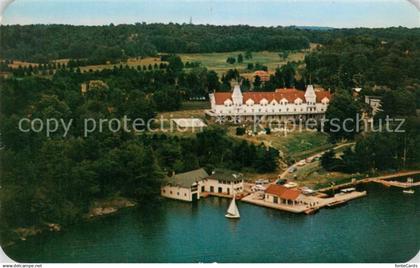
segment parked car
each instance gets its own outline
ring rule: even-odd
[[[262,185],[270,183],[269,182],[269,180],[265,179],[259,179],[254,182],[258,185]]]
[[[296,171],[298,169],[294,166],[293,166],[289,168],[288,171],[290,173],[292,173]]]
[[[314,190],[309,188],[305,186],[306,187],[302,187],[301,189],[302,193],[306,195],[310,195],[316,192]]]
[[[260,185],[254,185],[251,190],[254,192],[265,191],[266,189],[264,186]]]

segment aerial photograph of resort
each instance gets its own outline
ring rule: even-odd
[[[230,265],[236,264],[263,265],[275,263],[288,266],[313,266],[323,264],[338,266],[377,266],[418,268],[420,261],[420,0],[31,0],[0,0],[0,262],[2,267],[19,268],[78,266],[85,267],[100,263],[113,267],[128,263],[138,266],[155,264]]]

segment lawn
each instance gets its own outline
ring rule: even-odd
[[[182,103],[181,110],[191,110],[210,109],[210,102],[208,101],[186,101]],[[202,111],[203,113],[205,112],[203,111]]]
[[[246,69],[248,63],[259,63],[268,67],[269,73],[273,73],[276,68],[285,64],[291,61],[303,61],[306,53],[315,48],[316,44],[311,44],[311,48],[304,50],[289,53],[287,58],[285,59],[279,56],[279,52],[261,51],[252,53],[252,59],[248,60],[244,59],[243,63],[230,64],[225,61],[229,57],[237,58],[238,54],[246,55],[244,51],[212,53],[184,53],[178,54],[184,63],[189,62],[200,62],[202,65],[210,70],[216,71],[219,75],[229,70],[236,68],[245,78],[251,79],[253,71],[251,71]],[[140,66],[142,67],[162,63],[159,57],[147,57],[145,58],[129,58],[126,63],[91,65],[80,67],[81,71],[86,72],[90,70],[97,71],[95,70],[109,69],[122,65],[123,67],[127,66],[134,67]],[[15,63],[8,65],[13,68],[18,68],[19,65],[23,66],[27,66],[31,65],[35,66],[38,64],[29,62],[13,61]],[[64,64],[68,63],[69,59],[58,59],[53,62]]]
[[[282,132],[273,133],[268,135],[262,135],[250,136],[246,135],[242,136],[235,136],[235,128],[230,128],[229,134],[235,137],[248,140],[257,144],[263,143],[267,145],[271,146],[281,151],[284,155],[296,160],[300,160],[317,153],[328,149],[333,147],[333,144],[329,143],[327,134],[321,132],[307,131],[297,131],[291,132],[286,134]]]
[[[242,53],[243,56],[246,53],[243,51],[238,51],[236,52],[208,53],[188,54],[179,54],[183,62],[200,62],[203,66],[220,74],[226,72],[227,70],[236,68],[239,72],[244,73],[253,73],[246,69],[248,63],[258,63],[268,66],[269,71],[273,72],[277,67],[285,64],[290,61],[300,61],[304,59],[305,52],[303,51],[296,52],[290,53],[286,60],[280,57],[278,52],[268,52],[270,51],[254,52],[252,54],[252,59],[246,60],[242,63],[230,64],[226,62],[227,57],[232,57],[237,58],[238,54]]]

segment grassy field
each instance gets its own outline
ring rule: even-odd
[[[316,44],[311,44],[311,47],[308,49],[289,53],[287,58],[285,59],[279,56],[279,52],[270,52],[268,51],[252,52],[252,59],[246,60],[244,59],[243,63],[230,64],[225,61],[229,57],[233,57],[236,59],[239,54],[245,55],[245,51],[213,53],[204,53],[178,54],[181,58],[183,62],[200,62],[202,65],[210,70],[215,70],[219,75],[230,69],[236,68],[244,77],[251,78],[253,72],[246,69],[248,63],[252,63],[254,64],[259,63],[268,67],[269,73],[273,73],[276,68],[285,64],[291,61],[302,61],[306,53],[307,53],[316,47]],[[83,73],[91,70],[95,71],[105,69],[111,69],[118,65],[134,67],[142,66],[147,66],[161,63],[160,57],[148,57],[144,58],[129,58],[126,63],[92,65],[79,67]],[[15,68],[32,65],[33,66],[39,65],[36,63],[24,62],[15,60],[13,64],[9,64],[10,67]],[[70,59],[59,59],[52,61],[56,63],[67,64]]]
[[[314,188],[319,188],[327,185],[331,182],[337,183],[351,181],[352,178],[359,178],[364,175],[358,174],[347,174],[339,172],[329,172],[323,169],[320,164],[320,161],[315,161],[311,163],[308,163],[304,166],[298,168],[296,172],[292,173],[288,173],[285,177],[287,179],[291,179],[298,182],[300,184],[308,186]]]
[[[237,58],[238,54],[242,53],[243,56],[246,53],[243,51],[238,51],[236,52],[210,53],[188,54],[179,54],[183,62],[200,62],[203,66],[220,74],[225,72],[230,69],[236,68],[239,72],[244,73],[250,73],[252,72],[246,69],[248,63],[258,63],[268,66],[269,71],[273,72],[277,67],[285,64],[289,61],[300,61],[304,59],[305,51],[290,53],[286,60],[280,57],[278,52],[271,52],[265,51],[252,53],[253,58],[249,60],[244,59],[244,63],[240,63],[230,64],[226,62],[227,57],[232,57]]]
[[[273,147],[279,150],[286,156],[288,156],[296,160],[300,160],[310,155],[315,154],[318,152],[326,150],[333,147],[333,144],[328,142],[328,137],[325,133],[309,131],[297,131],[285,134],[283,132],[273,133],[268,135],[246,136],[248,135],[238,136],[235,135],[235,128],[231,128],[229,132],[230,135],[238,138],[247,140],[255,143],[256,144],[264,143],[265,144]]]
[[[193,110],[206,109],[210,109],[210,105],[209,101],[186,101],[182,103],[181,110]],[[204,114],[204,111],[203,112]]]

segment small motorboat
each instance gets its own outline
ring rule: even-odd
[[[345,193],[349,193],[354,191],[357,189],[355,188],[344,188],[346,189],[342,189],[341,192]]]
[[[236,200],[235,195],[234,195],[227,211],[227,214],[224,216],[227,218],[233,219],[237,219],[240,218],[239,210],[238,209],[236,205],[235,198]]]
[[[408,194],[413,194],[416,192],[412,189],[406,189],[408,190],[403,190],[403,193]]]

